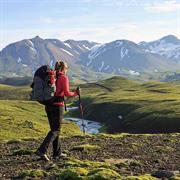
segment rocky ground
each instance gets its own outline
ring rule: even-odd
[[[180,170],[180,134],[151,135],[102,135],[77,136],[62,138],[62,150],[68,154],[68,159],[48,163],[38,159],[34,152],[42,140],[28,140],[1,142],[0,145],[0,179],[9,179],[14,178],[21,179],[26,176],[21,174],[27,170],[39,169],[48,173],[41,179],[56,179],[57,169],[65,170],[65,169],[74,167],[89,168],[105,168],[111,169],[123,177],[148,174],[153,174],[153,173],[161,170],[170,171],[178,175]],[[51,149],[49,149],[48,155],[51,156]],[[33,178],[33,174],[31,178]]]

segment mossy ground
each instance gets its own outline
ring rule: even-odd
[[[67,153],[68,158],[64,160],[53,161],[46,163],[38,158],[33,152],[35,151],[42,141],[43,140],[33,140],[25,141],[23,140],[15,142],[0,143],[1,165],[0,171],[3,173],[5,178],[20,177],[26,177],[35,178],[42,176],[42,179],[56,178],[63,179],[83,179],[87,180],[94,179],[96,180],[103,179],[107,180],[112,179],[122,179],[153,180],[157,179],[149,175],[154,172],[161,169],[173,171],[178,171],[180,167],[179,152],[180,134],[157,134],[153,135],[135,134],[137,135],[129,134],[108,135],[100,134],[98,136],[94,135],[87,135],[86,137],[79,135],[68,137],[62,137],[61,139],[63,152]],[[52,153],[51,146],[48,152],[48,156],[51,157]],[[87,148],[83,149],[75,147],[98,147],[99,148]],[[171,179],[178,179],[178,174]]]

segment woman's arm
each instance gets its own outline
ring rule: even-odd
[[[69,80],[67,76],[63,76],[63,86],[64,94],[66,97],[70,97],[77,96],[77,95],[76,91],[72,92],[69,91]]]

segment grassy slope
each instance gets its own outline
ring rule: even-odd
[[[16,87],[4,85],[0,85],[0,129],[1,127],[0,135],[0,139],[6,140],[11,139],[37,138],[44,137],[49,130],[48,120],[47,119],[45,111],[43,106],[36,102],[28,101],[27,102],[29,91],[30,93],[30,88],[28,87]],[[62,134],[64,135],[68,135],[81,134],[79,127],[78,127],[73,123],[69,123],[65,121],[64,121],[62,130]]]
[[[47,133],[49,130],[48,120],[44,111],[44,107],[35,102],[22,101],[18,100],[0,100],[0,120],[1,128],[0,139],[20,139],[37,138],[44,137]],[[64,135],[68,135],[81,134],[78,127],[74,124],[73,123],[69,123],[65,121],[63,124],[62,133]]]
[[[101,81],[97,84],[89,84],[82,86],[83,91],[82,94],[84,98],[85,110],[86,118],[92,119],[106,123],[110,132],[119,131],[124,131],[140,133],[161,132],[171,132],[173,131],[180,132],[180,95],[179,88],[180,90],[180,85],[173,84],[169,83],[149,82],[144,84],[138,84],[129,80],[119,77],[115,77],[108,80]],[[119,115],[122,115],[123,119],[118,118]]]
[[[3,100],[27,100],[29,98],[30,90],[31,90],[29,86],[12,86],[1,84],[0,85],[0,99]]]

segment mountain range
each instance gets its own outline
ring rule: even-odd
[[[85,40],[79,41],[71,40],[61,41],[57,39],[43,39],[38,36],[31,39],[26,39],[10,44],[0,51],[0,68],[1,76],[32,76],[36,69],[41,65],[48,64],[53,67],[57,60],[64,60],[69,64],[70,68],[69,74],[72,79],[78,79],[88,81],[90,76],[92,81],[116,74],[126,76],[140,76],[144,73],[148,73],[153,74],[167,71],[176,72],[176,70],[180,69],[180,40],[176,37],[172,35],[168,35],[156,41],[135,43],[131,41],[122,39],[102,44],[95,42]]]

